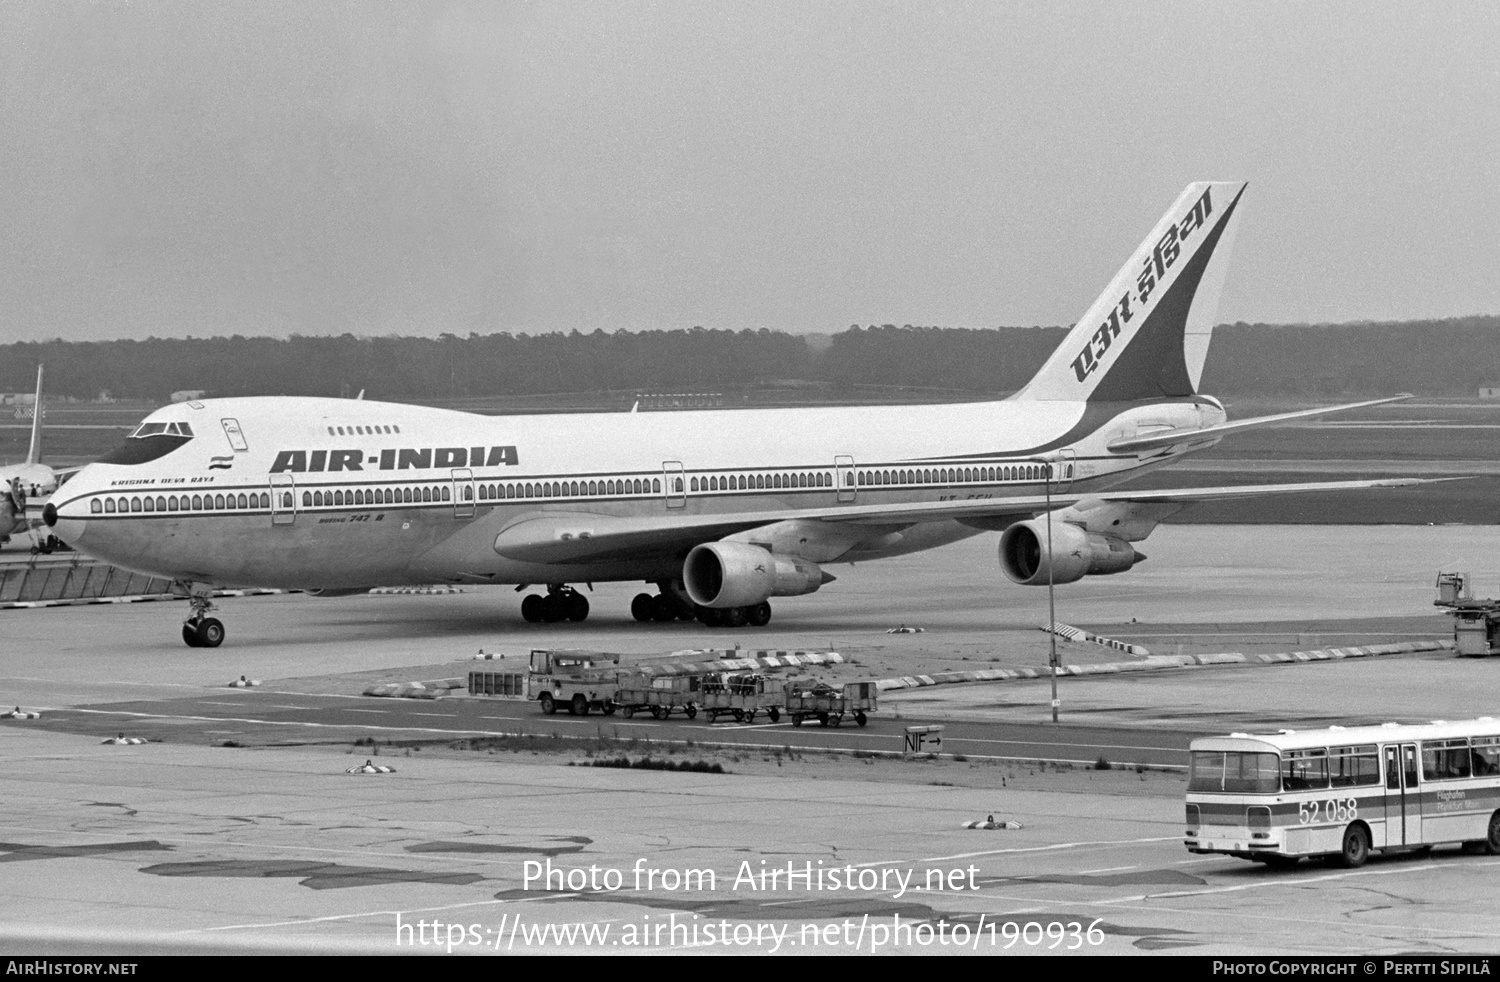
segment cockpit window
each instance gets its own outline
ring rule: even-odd
[[[145,463],[162,457],[190,441],[194,435],[188,424],[179,422],[142,422],[129,436],[122,445],[99,459],[98,462],[125,465]]]
[[[189,424],[184,422],[143,422],[129,435],[129,439],[139,439],[154,436],[167,435],[191,438],[194,435]]]

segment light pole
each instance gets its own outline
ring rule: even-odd
[[[1048,625],[1049,643],[1049,664],[1051,683],[1051,715],[1053,723],[1058,723],[1060,703],[1057,690],[1058,662],[1056,647],[1055,597],[1053,564],[1052,513],[1050,490],[1052,479],[1052,460],[1049,455],[1033,458],[1041,464],[1046,504],[1045,516],[1046,520],[1047,550],[1046,562],[1048,571],[1047,585],[1048,589],[1049,621]]]

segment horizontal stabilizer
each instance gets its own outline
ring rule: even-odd
[[[1178,445],[1210,440],[1216,441],[1223,436],[1246,430],[1313,418],[1332,413],[1390,403],[1411,398],[1410,393],[1398,396],[1356,403],[1291,412],[1230,422],[1210,427],[1191,429],[1174,429],[1152,432],[1111,442],[1106,446],[1110,452],[1124,454],[1165,448]]]

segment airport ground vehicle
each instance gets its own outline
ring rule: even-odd
[[[554,714],[560,706],[578,717],[595,710],[611,716],[616,710],[621,678],[618,654],[571,649],[535,649],[530,652],[528,672],[470,672],[469,679],[469,694],[519,698],[537,702],[543,713]]]
[[[1468,721],[1338,727],[1257,735],[1242,733],[1192,740],[1184,844],[1193,853],[1222,853],[1274,865],[1292,865],[1305,856],[1330,856],[1349,869],[1364,864],[1371,851],[1425,850],[1437,844],[1459,843],[1468,851],[1500,854],[1500,720],[1484,717]]]
[[[643,675],[625,677],[614,699],[628,719],[638,711],[649,711],[655,719],[666,719],[674,711],[679,711],[689,719],[697,717],[702,677],[695,675],[655,677]]]
[[[753,722],[760,712],[765,712],[772,722],[779,721],[785,701],[787,684],[784,680],[774,679],[762,674],[745,674],[723,673],[718,675],[706,677],[703,684],[702,703],[711,723],[723,716],[730,716],[737,722]]]
[[[838,726],[846,715],[851,715],[859,726],[866,726],[868,713],[877,709],[877,687],[875,682],[846,683],[840,690],[824,683],[787,687],[785,706],[794,727],[800,727],[805,719],[816,717],[823,726]]]

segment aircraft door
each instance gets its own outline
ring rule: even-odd
[[[680,461],[663,461],[663,490],[667,509],[686,507],[686,478],[683,465]]]
[[[475,513],[475,500],[476,490],[472,470],[467,468],[452,469],[454,512],[454,518],[472,518]]]
[[[835,455],[835,475],[837,483],[837,501],[842,502],[852,502],[856,500],[857,482],[855,472],[854,458],[849,455]]]
[[[271,510],[271,522],[273,526],[294,524],[297,512],[296,493],[294,477],[291,473],[274,473],[269,475]]]
[[[1060,450],[1060,458],[1055,462],[1053,471],[1054,479],[1053,493],[1065,492],[1069,489],[1074,477],[1076,461],[1076,452],[1071,449]]]
[[[248,452],[248,446],[241,428],[236,419],[230,418],[222,418],[221,424],[231,448],[237,453]]]

